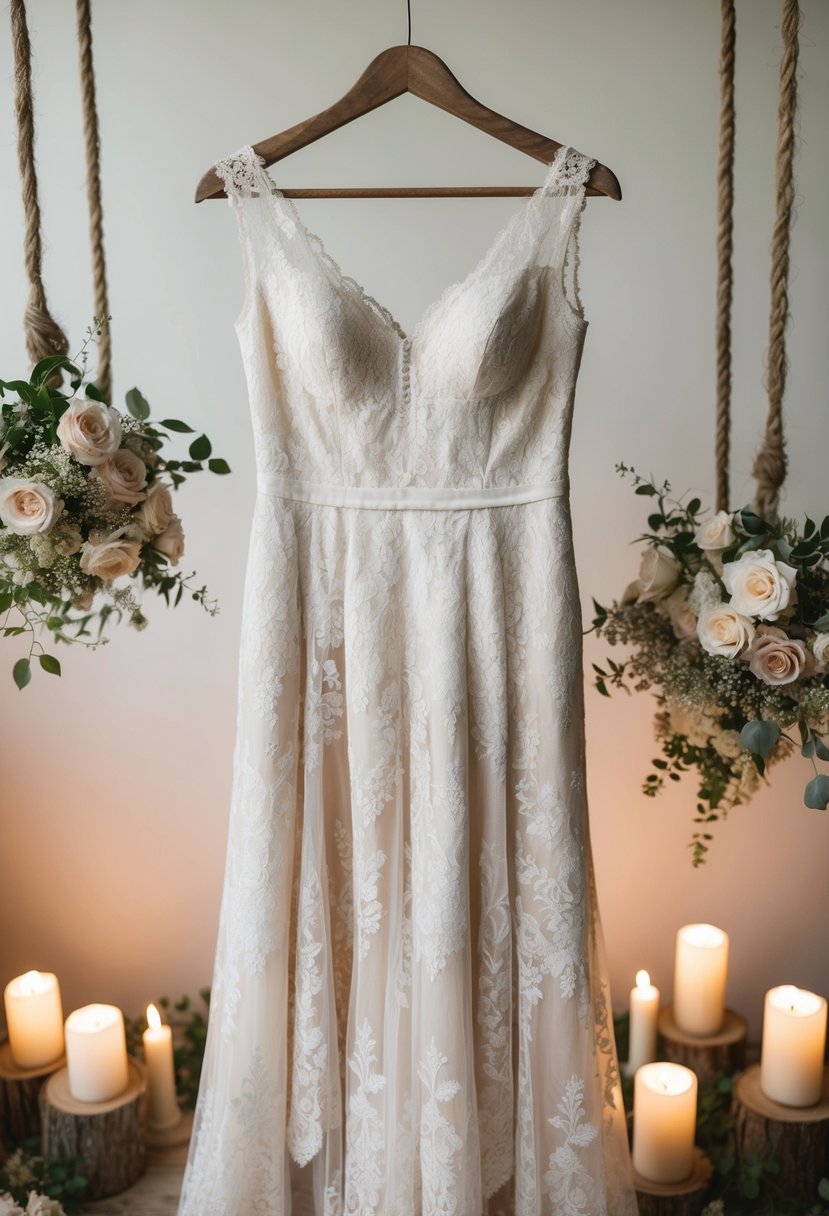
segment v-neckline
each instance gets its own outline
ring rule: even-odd
[[[389,331],[394,333],[405,348],[410,349],[451,296],[464,290],[480,273],[516,227],[529,218],[538,203],[556,184],[568,154],[573,150],[570,145],[561,145],[546,170],[543,181],[533,192],[522,200],[523,205],[513,211],[467,274],[457,281],[449,283],[442,291],[422,312],[409,333],[388,308],[367,292],[366,288],[353,277],[344,273],[340,265],[327,249],[323,239],[304,223],[293,200],[285,195],[274,183],[264,164],[264,160],[248,143],[239,152],[251,161],[256,182],[263,178],[274,209],[280,208],[303,236],[316,262],[332,274],[337,285],[354,296],[362,306],[379,318]]]

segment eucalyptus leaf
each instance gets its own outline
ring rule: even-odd
[[[767,535],[770,530],[768,523],[760,518],[749,507],[745,507],[740,510],[739,514],[740,522],[745,531],[752,535]]]
[[[822,774],[818,774],[806,785],[804,793],[804,803],[808,808],[825,810],[829,804],[829,776]]]
[[[806,758],[811,758],[814,756],[816,748],[815,738],[811,737],[804,741],[801,747],[801,754]]]
[[[125,402],[129,413],[139,421],[144,421],[150,416],[150,408],[149,404],[137,388],[133,386],[125,395]]]
[[[829,749],[821,738],[817,736],[814,736],[815,747],[817,756],[824,761],[829,761]]]
[[[87,398],[103,404],[107,404],[106,400],[98,386],[93,382],[88,382],[84,387],[84,392]]]
[[[770,754],[780,738],[781,731],[779,726],[774,722],[758,719],[747,722],[743,727],[740,733],[741,742],[746,749],[765,760]]]

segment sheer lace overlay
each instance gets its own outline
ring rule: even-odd
[[[586,326],[576,284],[578,226],[591,162],[569,147],[560,149],[537,191],[516,210],[476,265],[429,306],[410,332],[338,266],[248,145],[216,165],[237,218],[245,271],[245,299],[235,326],[247,378],[258,474],[245,585],[230,825],[207,1045],[179,1215],[201,1216],[636,1216],[586,816],[580,604],[566,485],[572,408]]]

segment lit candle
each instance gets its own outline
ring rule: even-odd
[[[640,970],[636,976],[636,986],[631,990],[630,997],[629,1049],[626,1071],[630,1076],[641,1066],[656,1059],[657,1033],[657,1024],[660,995],[658,988],[651,983],[648,971]]]
[[[690,1177],[693,1167],[697,1098],[697,1077],[691,1070],[681,1065],[660,1062],[645,1065],[636,1072],[634,1082],[633,1163],[635,1170],[644,1178],[654,1182],[668,1184],[680,1182]]]
[[[110,1005],[92,1004],[73,1011],[65,1021],[66,1050],[70,1093],[78,1102],[105,1102],[121,1094],[127,1087],[129,1078],[124,1021],[120,1009]]]
[[[674,978],[673,1015],[677,1027],[686,1034],[704,1037],[717,1034],[722,1028],[725,1011],[725,992],[728,966],[729,938],[725,931],[708,924],[692,924],[681,928],[677,933]]]
[[[768,990],[765,1000],[761,1057],[761,1088],[768,1097],[777,1102],[794,1107],[815,1106],[822,1094],[827,1023],[827,1002],[823,997],[791,985],[785,985]]]
[[[150,1004],[147,1010],[148,1029],[144,1031],[143,1040],[148,1089],[148,1125],[157,1129],[171,1128],[180,1121],[181,1113],[176,1097],[172,1038],[171,1026],[162,1024],[156,1005]]]
[[[10,981],[5,988],[4,1002],[10,1049],[15,1064],[22,1069],[33,1069],[50,1063],[61,1057],[64,1049],[63,1016],[60,989],[55,975],[32,970]]]

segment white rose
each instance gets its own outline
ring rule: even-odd
[[[27,1216],[65,1216],[64,1208],[57,1200],[43,1195],[39,1195],[34,1192],[30,1192],[27,1205],[25,1212]]]
[[[112,407],[99,402],[76,399],[61,417],[57,429],[57,435],[63,447],[79,463],[89,466],[98,466],[119,449],[122,437],[122,428],[119,413]]]
[[[168,484],[160,480],[156,480],[152,483],[147,491],[144,501],[134,514],[133,518],[146,536],[154,536],[164,532],[169,526],[174,516],[171,492]]]
[[[726,548],[734,541],[735,537],[732,525],[732,515],[725,511],[720,511],[707,521],[699,525],[694,535],[695,542],[702,550],[721,550]]]
[[[805,642],[788,637],[782,629],[769,626],[759,626],[751,643],[743,656],[753,674],[767,684],[777,686],[789,684],[801,677],[811,674],[814,668],[814,657],[806,648]]]
[[[781,561],[776,560],[770,549],[745,552],[737,561],[724,564],[722,576],[724,584],[731,597],[731,604],[738,613],[767,620],[776,620],[793,599],[797,572],[794,568]]]
[[[751,641],[755,633],[755,628],[751,620],[734,609],[731,605],[721,604],[702,611],[697,624],[697,635],[704,649],[710,654],[733,658],[740,654]]]
[[[680,569],[679,564],[669,555],[655,546],[649,546],[642,555],[638,580],[638,600],[643,601],[653,601],[665,598],[676,586]]]
[[[181,521],[178,516],[174,515],[166,529],[152,540],[153,546],[168,558],[171,565],[177,565],[184,552],[184,534]]]
[[[687,640],[696,636],[697,618],[689,603],[688,587],[679,587],[663,602],[676,635],[679,640]]]
[[[81,550],[80,565],[83,572],[92,577],[97,577],[105,581],[110,581],[136,570],[140,563],[140,542],[125,537],[123,528],[109,534],[97,534],[85,542]]]
[[[100,463],[94,470],[94,475],[104,483],[111,497],[115,502],[133,505],[143,501],[146,496],[143,492],[147,482],[147,471],[146,466],[139,456],[127,448],[122,448]]]
[[[16,535],[29,535],[48,532],[63,509],[63,501],[57,498],[50,487],[38,482],[22,478],[9,477],[0,480],[0,520]]]
[[[817,633],[812,642],[812,651],[819,670],[824,671],[829,667],[829,633]]]

